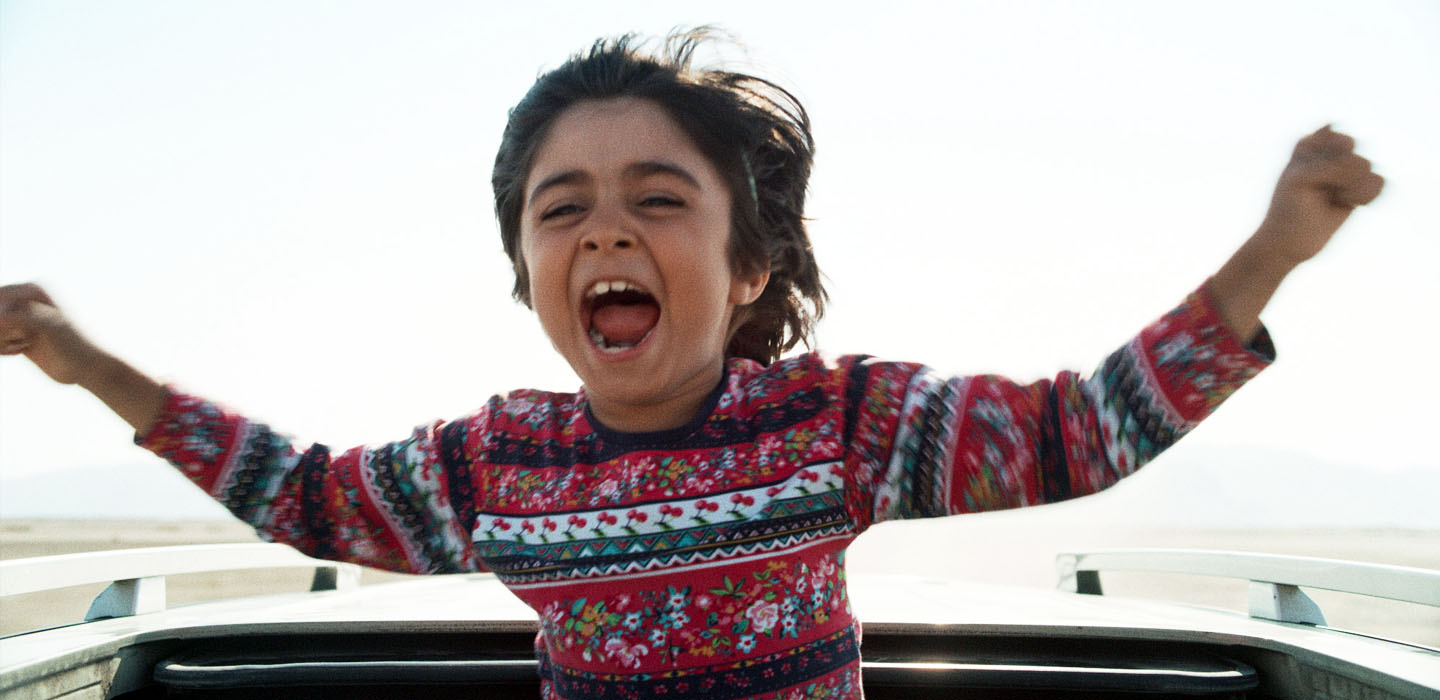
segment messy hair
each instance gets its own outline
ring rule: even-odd
[[[795,96],[769,80],[741,73],[691,67],[694,51],[717,32],[704,28],[669,35],[653,52],[633,35],[601,40],[540,77],[510,113],[491,177],[504,249],[515,270],[514,298],[531,306],[529,276],[521,253],[520,233],[527,174],[554,121],[570,107],[582,101],[628,97],[649,100],[659,106],[674,120],[721,175],[732,196],[729,260],[732,273],[744,276],[770,272],[768,284],[756,301],[738,309],[725,354],[768,364],[803,340],[809,346],[815,322],[822,316],[826,295],[809,240],[803,212],[814,147],[808,115]]]

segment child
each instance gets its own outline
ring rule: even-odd
[[[709,697],[859,697],[859,633],[844,590],[846,545],[874,522],[1049,503],[1102,490],[1168,447],[1271,360],[1273,350],[1257,315],[1290,269],[1318,252],[1355,206],[1372,201],[1383,185],[1347,137],[1324,128],[1300,141],[1259,230],[1212,279],[1083,378],[1069,372],[1026,386],[991,376],[944,378],[922,366],[857,356],[779,355],[807,337],[826,299],[802,220],[812,149],[807,114],[787,92],[752,76],[688,68],[698,33],[676,38],[664,56],[648,59],[627,39],[602,42],[541,78],[511,113],[492,176],[502,237],[516,273],[515,297],[535,309],[547,336],[584,382],[574,395],[524,390],[493,398],[472,416],[419,428],[404,441],[334,453],[324,445],[301,446],[214,404],[162,387],[85,340],[37,286],[19,285],[0,290],[0,353],[24,353],[56,381],[83,385],[137,429],[138,442],[165,457],[265,536],[319,556],[419,574],[491,570],[540,614],[537,645],[545,697],[628,697],[699,694]]]

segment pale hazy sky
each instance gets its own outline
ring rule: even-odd
[[[506,113],[538,73],[599,36],[716,22],[744,41],[752,68],[792,88],[812,111],[819,152],[811,193],[812,236],[833,297],[820,348],[927,362],[944,369],[1033,379],[1066,367],[1085,370],[1212,273],[1257,224],[1294,140],[1328,122],[1353,135],[1390,184],[1379,202],[1357,214],[1326,253],[1292,277],[1265,315],[1282,358],[1188,440],[1194,444],[1279,450],[1364,468],[1440,467],[1430,443],[1436,421],[1440,223],[1440,4],[1432,2],[946,3],[568,2],[67,2],[0,0],[0,280],[42,282],[95,339],[147,370],[303,436],[337,445],[402,437],[416,424],[466,413],[492,394],[527,385],[567,391],[577,384],[526,310],[509,301],[510,273],[494,225],[488,175]],[[121,422],[79,389],[55,387],[24,361],[0,361],[0,480],[75,467],[150,465]]]

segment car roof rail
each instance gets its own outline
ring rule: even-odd
[[[1058,554],[1056,561],[1061,589],[1076,593],[1102,595],[1100,571],[1134,571],[1189,574],[1249,580],[1249,613],[1251,617],[1284,622],[1325,625],[1325,619],[1318,605],[1301,590],[1300,586],[1440,607],[1440,571],[1319,558],[1224,551],[1165,549],[1122,549]]]
[[[359,585],[360,568],[352,564],[313,559],[286,545],[273,543],[241,543],[193,545],[102,551],[0,561],[0,598],[93,583],[109,583],[91,604],[84,621],[164,611],[167,606],[165,581],[167,576],[237,570],[310,568],[314,570],[311,591],[346,590]]]

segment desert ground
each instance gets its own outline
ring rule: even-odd
[[[1169,547],[1262,552],[1354,560],[1440,570],[1440,531],[1381,530],[1181,530],[1136,526],[1078,524],[1072,521],[1000,514],[929,521],[884,524],[863,535],[851,549],[847,564],[852,570],[963,578],[988,582],[1047,587],[1056,585],[1054,558],[1058,552],[1123,547]],[[242,523],[218,521],[159,521],[0,520],[0,558],[8,559],[76,553],[88,551],[187,544],[259,541]],[[1310,590],[1333,626],[1440,647],[1440,609]],[[1107,595],[1153,597],[1242,610],[1246,603],[1245,583],[1208,577],[1114,573],[1103,577]],[[309,581],[308,572],[251,572],[188,575],[166,581],[172,606],[203,600],[305,589]],[[0,599],[0,635],[78,621],[102,586],[98,584]],[[403,575],[366,569],[362,580],[365,584],[401,579]]]

